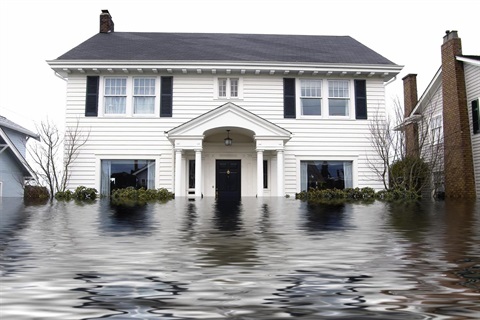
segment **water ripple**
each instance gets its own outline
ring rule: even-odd
[[[413,205],[401,204],[345,204],[333,206],[316,206],[291,199],[252,199],[234,203],[217,203],[212,199],[189,201],[178,199],[171,202],[129,207],[112,206],[108,201],[101,200],[91,204],[57,203],[33,206],[3,202],[0,223],[1,316],[6,319],[287,319],[477,319],[480,312],[480,208],[478,203],[468,204],[436,203],[426,202]]]

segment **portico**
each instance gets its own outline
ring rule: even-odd
[[[175,156],[174,183],[174,189],[176,196],[219,196],[225,187],[231,191],[237,187],[239,196],[284,196],[284,155],[285,145],[291,137],[290,132],[232,103],[226,103],[165,133],[172,144]],[[228,166],[236,161],[238,168],[234,170],[226,167],[225,172],[221,172],[216,163],[221,160],[225,160],[222,165]],[[229,134],[233,142],[230,146],[224,145],[224,139]]]

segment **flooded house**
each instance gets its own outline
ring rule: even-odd
[[[66,127],[78,126],[90,135],[71,168],[70,190],[80,185],[97,188],[100,193],[107,195],[119,184],[150,188],[167,188],[177,196],[233,198],[246,197],[284,197],[315,186],[345,188],[367,186],[383,190],[383,184],[372,168],[382,162],[369,141],[369,120],[375,116],[385,116],[385,85],[401,71],[401,67],[349,36],[201,33],[115,32],[112,14],[102,9],[98,33],[47,64],[67,82]]]

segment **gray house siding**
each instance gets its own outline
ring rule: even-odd
[[[471,106],[473,100],[480,100],[480,67],[468,63],[464,63],[465,77],[466,87],[467,101],[467,105],[469,117],[469,121],[471,130],[472,148],[472,153],[474,165],[475,182],[476,188],[476,192],[477,198],[480,198],[480,133],[473,133],[473,123]]]
[[[0,182],[1,186],[0,193],[1,191],[0,197],[23,197],[23,189],[22,184],[25,174],[22,169],[18,161],[15,160],[15,156],[10,150],[6,150],[0,154]]]

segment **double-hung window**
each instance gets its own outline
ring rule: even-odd
[[[226,98],[227,96],[227,78],[219,78],[218,81],[218,96],[222,98]]]
[[[237,78],[230,78],[230,97],[232,98],[236,98],[238,97],[239,83],[239,79]]]
[[[442,142],[443,138],[443,122],[442,115],[438,115],[433,117],[431,121],[430,132],[430,139],[432,144],[437,144]]]
[[[105,78],[105,83],[104,87],[105,89],[104,96],[105,114],[126,114],[127,86],[127,78]]]
[[[218,78],[217,81],[217,95],[219,99],[233,99],[240,98],[240,79],[238,78]]]
[[[134,78],[133,85],[133,106],[134,114],[153,114],[155,110],[155,78]]]
[[[329,114],[331,116],[349,116],[349,103],[350,99],[349,88],[349,80],[328,80],[328,92]]]
[[[316,115],[321,116],[322,100],[322,80],[309,80],[301,79],[301,91],[300,95],[301,109],[301,115]]]
[[[320,117],[325,118],[348,117],[350,116],[351,101],[351,89],[352,81],[340,79],[336,80],[318,79],[299,79],[299,89],[297,89],[297,93],[299,96],[299,110],[301,115],[307,117]]]
[[[152,116],[159,113],[159,90],[160,88],[158,78],[154,77],[105,77],[103,80],[103,115],[112,116]]]

